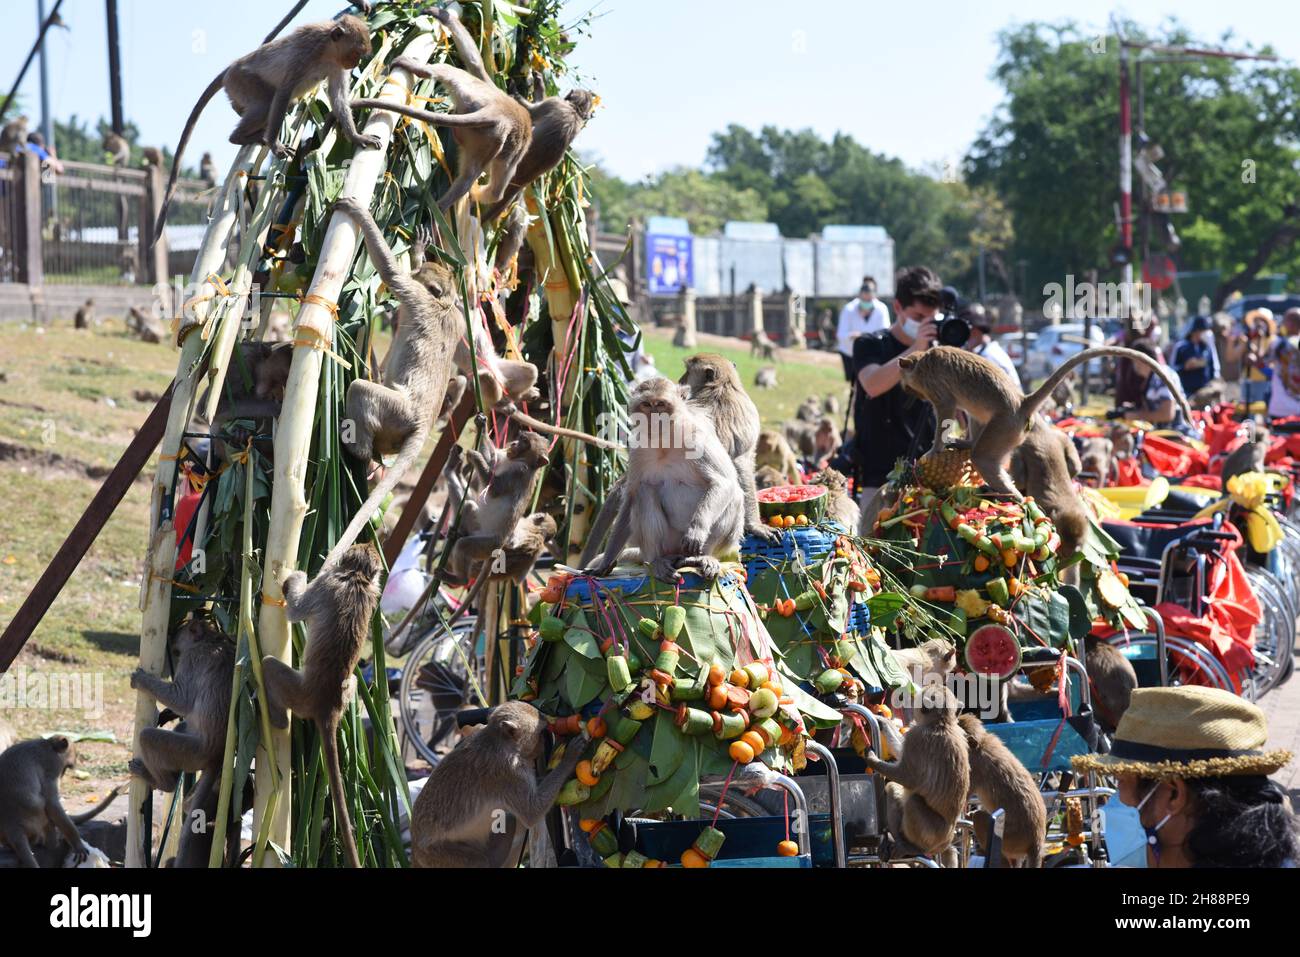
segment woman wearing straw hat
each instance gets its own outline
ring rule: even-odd
[[[1293,755],[1283,750],[1263,751],[1267,735],[1265,718],[1261,709],[1226,691],[1195,686],[1135,689],[1127,712],[1121,717],[1110,753],[1072,757],[1075,771],[1108,773],[1118,779],[1119,801],[1137,808],[1147,839],[1147,866],[1169,868],[1204,867],[1292,867],[1298,864],[1296,822],[1285,791],[1267,776],[1287,764]]]

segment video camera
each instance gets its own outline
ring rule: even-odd
[[[964,346],[970,338],[972,330],[971,324],[960,316],[966,305],[960,298],[956,290],[949,285],[941,289],[941,306],[944,318],[938,325],[936,340],[941,345],[960,347]]]

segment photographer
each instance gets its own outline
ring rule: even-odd
[[[901,388],[898,358],[928,349],[940,332],[935,317],[943,301],[941,282],[934,272],[927,267],[910,267],[900,272],[895,283],[896,320],[883,332],[859,336],[854,342],[855,393],[854,416],[857,486],[863,506],[869,501],[894,467],[896,459],[925,451],[933,440],[934,424],[929,404]],[[968,328],[961,331],[962,343],[969,335]]]
[[[958,315],[971,326],[971,334],[966,346],[970,351],[990,360],[1006,373],[1015,384],[1020,382],[1019,374],[1010,357],[1001,344],[992,338],[993,322],[984,306],[979,303],[974,303],[959,311]]]

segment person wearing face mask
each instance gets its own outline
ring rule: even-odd
[[[1164,868],[1250,867],[1255,868],[1295,867],[1300,859],[1295,818],[1285,791],[1267,777],[1291,761],[1291,752],[1266,749],[1267,731],[1264,714],[1258,707],[1229,692],[1206,686],[1134,689],[1129,707],[1119,722],[1110,753],[1076,756],[1071,759],[1076,773],[1100,772],[1117,778],[1120,802],[1135,809],[1146,838],[1146,866]]]
[[[940,306],[942,286],[936,274],[927,267],[915,266],[900,271],[895,282],[896,321],[884,331],[860,336],[854,341],[854,447],[858,489],[863,506],[870,501],[900,457],[923,452],[932,444],[934,430],[933,416],[928,402],[905,391],[900,384],[899,358],[928,349],[937,336],[936,314]]]
[[[1013,382],[1019,384],[1020,378],[1015,366],[1008,354],[999,342],[992,338],[993,322],[984,306],[975,302],[959,312],[959,317],[967,322],[971,329],[971,335],[966,345],[967,349],[990,360],[1009,376]]]
[[[867,275],[862,281],[859,295],[847,303],[841,311],[838,322],[836,336],[838,350],[841,355],[846,381],[853,381],[854,373],[853,357],[855,340],[861,336],[880,332],[890,327],[889,309],[876,297],[877,283],[873,277]]]

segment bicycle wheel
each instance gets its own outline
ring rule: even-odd
[[[403,754],[408,745],[424,760],[435,766],[455,744],[456,714],[465,707],[485,704],[481,696],[486,680],[481,641],[469,648],[475,632],[476,620],[471,617],[458,622],[449,634],[440,623],[417,643],[403,666],[400,688],[399,707],[403,732]]]

